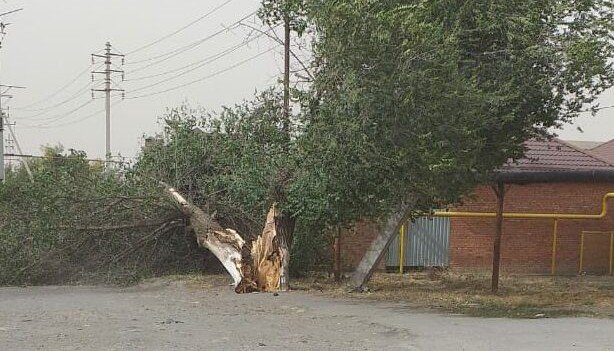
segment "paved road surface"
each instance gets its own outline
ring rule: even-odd
[[[347,300],[334,300],[295,292],[275,297],[270,294],[235,295],[228,286],[196,289],[177,282],[159,281],[130,289],[80,287],[0,288],[0,350],[14,351],[39,350],[149,350],[421,350],[445,351],[450,350],[540,350],[614,350],[614,320],[576,318],[525,320],[471,318],[420,312],[401,305]]]

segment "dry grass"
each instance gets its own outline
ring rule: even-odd
[[[497,295],[490,292],[490,277],[484,274],[454,274],[449,272],[433,271],[431,272],[414,272],[405,275],[380,273],[375,275],[369,285],[371,290],[366,293],[350,293],[344,285],[334,283],[331,278],[321,275],[312,275],[294,282],[293,286],[299,289],[330,296],[359,298],[407,303],[415,307],[432,309],[475,316],[490,317],[535,318],[569,316],[586,316],[606,318],[614,318],[614,277],[593,277],[503,276],[500,282],[500,291]]]

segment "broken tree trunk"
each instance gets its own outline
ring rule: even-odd
[[[280,290],[282,279],[282,265],[285,260],[289,260],[289,254],[285,239],[278,229],[278,224],[279,213],[274,203],[268,214],[262,234],[248,244],[234,229],[224,228],[208,214],[198,207],[188,201],[176,190],[168,185],[164,185],[166,192],[180,205],[182,213],[190,219],[193,228],[199,245],[209,250],[217,257],[233,279],[233,284],[237,293],[247,293],[256,291],[269,292]]]
[[[402,222],[406,219],[409,212],[410,206],[403,205],[392,214],[387,219],[380,227],[380,230],[377,236],[373,241],[361,260],[351,277],[350,286],[354,291],[365,291],[367,283],[373,274],[377,266],[396,234],[398,234]]]

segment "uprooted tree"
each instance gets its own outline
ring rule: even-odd
[[[145,177],[159,180],[172,185],[175,200],[180,199],[185,213],[192,223],[202,223],[198,226],[192,225],[201,245],[211,250],[220,260],[232,275],[239,293],[254,289],[268,291],[276,289],[286,290],[289,277],[290,254],[295,240],[295,215],[288,197],[296,160],[293,155],[295,146],[293,141],[288,140],[281,111],[281,93],[270,90],[257,95],[255,100],[224,109],[219,113],[211,113],[185,106],[170,110],[163,119],[164,129],[162,133],[149,139],[135,167],[135,172]],[[319,239],[320,226],[303,221],[296,239],[299,243],[307,238]],[[202,239],[208,236],[224,241],[224,253],[216,249],[216,244]],[[263,233],[258,232],[265,217],[269,219]],[[270,285],[275,274],[279,280],[277,286]],[[270,223],[271,215],[274,219],[274,226]],[[264,283],[263,276],[267,276],[268,283]],[[314,245],[324,247],[326,243]],[[301,249],[302,254],[310,251]],[[273,211],[270,204],[275,204]]]
[[[280,218],[279,212],[274,204],[269,211],[262,234],[251,242],[246,242],[237,231],[229,228],[224,228],[212,217],[197,206],[188,201],[172,187],[164,184],[165,191],[178,203],[182,211],[190,220],[199,245],[211,251],[220,261],[232,278],[236,293],[245,293],[257,291],[264,292],[278,291],[281,287],[280,283],[284,280],[282,267],[282,263],[289,255],[287,240],[278,229]]]

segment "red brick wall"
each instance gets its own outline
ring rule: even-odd
[[[614,184],[566,183],[548,184],[509,185],[505,200],[505,212],[575,213],[594,214],[601,212],[601,199],[606,192],[614,192]],[[505,219],[502,241],[502,270],[507,272],[550,273],[552,245],[553,220],[515,220]],[[450,251],[450,265],[452,269],[471,270],[479,270],[490,269],[492,262],[492,249],[494,233],[494,219],[453,218],[451,222]],[[581,231],[614,231],[614,215],[610,215],[604,220],[560,220],[558,225],[557,272],[563,274],[572,274],[578,271]],[[477,212],[494,212],[497,198],[489,187],[479,187],[472,198],[454,210]],[[594,245],[586,245],[585,257],[601,257],[609,251],[608,246],[600,242]],[[586,270],[602,271],[603,259],[593,262],[588,259]],[[589,239],[593,241],[604,239]]]
[[[372,242],[378,234],[378,225],[364,221],[361,221],[351,228],[342,232],[341,245],[342,266],[345,271],[352,271],[357,266]],[[385,269],[385,256],[381,261],[379,267],[381,269]]]
[[[506,188],[505,212],[562,213],[598,214],[601,210],[601,201],[604,194],[614,191],[614,183],[556,183],[550,184],[511,185]],[[502,241],[502,272],[549,273],[551,264],[553,220],[517,220],[505,219]],[[450,268],[458,270],[490,270],[492,263],[492,247],[495,228],[494,219],[462,218],[452,218],[450,238]],[[614,231],[614,200],[610,200],[610,213],[605,220],[560,220],[558,225],[557,272],[561,274],[574,274],[578,272],[580,237],[582,231]],[[344,232],[342,239],[342,256],[344,269],[350,270],[356,266],[377,234],[377,226],[366,222],[360,222],[354,229]],[[598,236],[588,235],[585,244],[585,271],[598,273],[606,270],[609,253],[607,235]],[[483,212],[494,212],[496,207],[496,198],[490,187],[479,187],[463,204],[454,209],[460,211]],[[380,268],[385,267],[385,256],[380,264]]]

